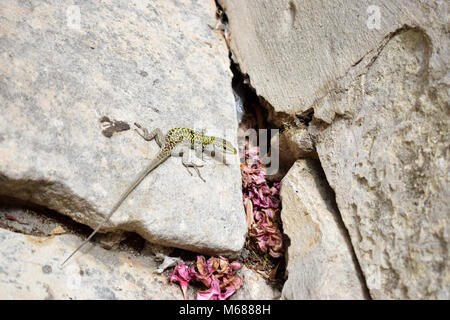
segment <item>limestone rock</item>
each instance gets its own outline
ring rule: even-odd
[[[298,160],[283,179],[281,190],[282,210],[281,215],[284,231],[290,240],[287,256],[287,266],[288,278],[283,287],[282,299],[362,299],[366,298],[364,281],[354,260],[354,256],[347,232],[344,227],[334,200],[334,195],[329,187],[318,163],[314,160]]]
[[[244,266],[239,272],[239,275],[243,278],[244,284],[235,294],[230,297],[230,300],[272,300],[280,298],[280,292],[269,284],[262,276]]]
[[[340,92],[339,80],[365,66],[371,59],[363,60],[366,55],[372,56],[377,52],[380,45],[390,34],[405,25],[428,29],[433,24],[445,26],[447,8],[445,1],[411,0],[381,0],[377,1],[361,0],[346,1],[342,0],[318,1],[288,0],[269,1],[259,0],[219,0],[227,15],[231,34],[231,49],[235,60],[243,72],[249,75],[252,86],[256,92],[271,104],[275,112],[287,113],[292,115],[306,111],[330,94]],[[448,45],[436,43],[436,50],[439,46],[442,53],[448,57]],[[440,31],[435,35],[447,41],[447,37]]]
[[[431,77],[429,66],[432,45],[424,31],[412,29],[402,32],[392,38],[381,52],[365,76],[353,86],[344,101],[355,101],[347,105],[351,118],[339,118],[317,135],[317,151],[329,183],[336,193],[336,200],[351,237],[356,253],[372,297],[383,299],[450,299],[449,220],[450,207],[449,162],[449,151],[448,146],[449,128],[448,85],[430,86]]]
[[[99,299],[103,300],[122,299],[184,299],[178,285],[170,285],[167,275],[156,275],[157,264],[151,257],[133,255],[126,252],[104,250],[98,245],[90,246],[90,254],[80,255],[61,268],[61,257],[67,256],[82,241],[73,235],[65,235],[46,237],[40,237],[11,232],[0,228],[0,299],[66,299]]]
[[[273,152],[274,148],[278,148],[279,156],[279,170],[274,174],[266,176],[267,178],[273,181],[280,181],[290,169],[296,160],[304,158],[312,158],[317,157],[315,151],[313,142],[308,131],[305,127],[298,128],[290,128],[271,138],[271,151]]]
[[[131,130],[135,121],[150,129],[159,128],[165,131],[178,126],[205,129],[205,133],[224,137],[236,144],[237,123],[227,48],[223,37],[208,26],[216,24],[214,1],[173,1],[120,4],[116,1],[84,2],[77,5],[62,4],[58,1],[11,1],[1,3],[0,22],[0,195],[13,197],[53,209],[94,228],[100,222],[130,183],[156,153],[158,148],[155,142],[146,142]],[[205,156],[205,165],[201,170],[205,183],[195,176],[191,177],[178,158],[171,158],[149,175],[118,210],[103,231],[118,229],[135,232],[152,242],[207,253],[229,254],[238,252],[243,246],[246,230],[245,216],[243,212],[239,163],[235,157],[229,166]]]
[[[314,116],[308,130],[314,139],[321,164],[331,187],[335,191],[337,204],[350,237],[372,299],[450,299],[449,220],[450,204],[448,139],[449,133],[449,41],[447,27],[447,3],[443,1],[410,0],[358,1],[331,0],[326,2],[291,0],[272,2],[253,0],[247,1],[221,0],[230,22],[232,54],[242,70],[249,75],[252,87],[272,106],[275,112],[283,112],[294,116],[314,109]]]

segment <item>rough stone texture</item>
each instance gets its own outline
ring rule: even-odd
[[[116,235],[118,243],[111,245],[113,233],[95,236],[95,241],[88,245],[83,255],[78,255],[60,269],[60,264],[69,253],[83,241],[79,234],[86,233],[86,227],[72,222],[70,219],[47,210],[37,211],[17,205],[0,205],[0,299],[183,299],[182,291],[177,283],[168,283],[169,275],[178,261],[184,262],[174,248],[160,246],[131,234]],[[238,271],[245,283],[232,298],[242,300],[262,300],[277,299],[281,293],[272,287],[262,276],[244,267]],[[195,300],[198,287],[191,285],[187,291],[188,299]]]
[[[310,108],[328,94],[336,90],[336,80],[346,76],[350,69],[360,65],[360,61],[365,55],[375,51],[388,34],[405,25],[427,27],[432,23],[440,23],[445,27],[446,1],[408,0],[379,0],[375,1],[363,0],[328,0],[324,1],[282,0],[275,1],[253,0],[244,1],[238,0],[219,0],[227,15],[231,34],[231,48],[235,59],[243,72],[249,75],[252,87],[271,104],[276,112],[283,112],[291,114],[300,113]],[[381,17],[380,29],[368,29],[373,15],[369,8],[372,4],[378,6]],[[443,45],[444,53],[449,51]]]
[[[319,163],[315,160],[298,160],[283,179],[281,191],[282,209],[281,215],[284,231],[290,240],[287,256],[287,270],[288,278],[283,287],[282,299],[363,299],[367,297],[364,281],[357,267],[348,235],[340,217],[334,201],[334,194],[327,184]]]
[[[0,299],[106,299],[184,299],[179,286],[170,284],[167,275],[159,275],[154,272],[157,268],[157,263],[150,256],[138,256],[125,252],[115,252],[106,250],[96,245],[90,247],[89,254],[80,255],[63,268],[59,267],[63,257],[69,254],[82,240],[73,235],[64,235],[48,237],[31,236],[0,229]],[[193,289],[188,292],[193,297]]]
[[[312,158],[317,157],[314,147],[314,144],[306,127],[294,128],[294,127],[286,130],[272,137],[271,142],[271,151],[275,148],[279,148],[279,169],[275,174],[266,176],[267,178],[273,181],[280,181],[285,176],[296,160],[303,158]]]
[[[230,23],[233,55],[243,71],[249,74],[251,85],[278,112],[301,115],[314,108],[314,117],[309,129],[315,140],[317,152],[329,183],[336,193],[337,204],[346,226],[372,298],[389,299],[450,299],[450,261],[448,253],[450,200],[448,166],[449,107],[448,102],[449,77],[448,72],[450,49],[447,27],[448,2],[415,0],[403,1],[296,1],[253,1],[222,0]],[[377,5],[381,15],[380,28],[368,29],[369,5]]]
[[[207,26],[216,24],[214,1],[121,2],[117,1],[83,2],[74,7],[55,1],[12,1],[2,1],[0,8],[0,193],[51,208],[93,228],[100,222],[127,186],[156,153],[158,148],[155,142],[146,142],[131,130],[116,132],[109,139],[102,134],[103,125],[99,120],[104,116],[116,121],[119,130],[138,122],[150,129],[158,127],[164,131],[177,126],[206,129],[204,133],[223,136],[236,143],[237,124],[227,47],[221,35]],[[245,217],[242,206],[240,174],[238,160],[227,166],[208,157],[201,171],[206,183],[195,176],[191,177],[181,163],[181,159],[171,158],[148,176],[115,214],[105,230],[119,229],[137,232],[150,241],[206,253],[236,253],[243,246],[246,229]],[[76,8],[80,10],[80,27],[77,29]]]
[[[269,284],[261,275],[244,266],[238,272],[244,280],[244,284],[234,295],[230,297],[230,300],[272,300],[280,298],[280,292]]]
[[[388,42],[366,74],[344,100],[355,102],[347,104],[349,118],[339,118],[317,136],[317,151],[330,184],[336,192],[336,200],[350,235],[369,288],[373,298],[450,299],[449,225],[450,193],[448,160],[449,114],[447,89],[443,87],[429,87],[430,75],[429,64],[431,44],[427,36],[420,30],[409,30],[396,35]]]

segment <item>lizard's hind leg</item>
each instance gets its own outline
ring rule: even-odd
[[[150,141],[154,139],[159,146],[160,147],[162,147],[164,142],[164,135],[161,130],[157,128],[153,130],[149,133],[147,129],[143,127],[140,124],[136,123],[135,122],[135,126],[138,128],[134,130],[143,138],[147,141]],[[141,133],[138,129],[142,131]]]
[[[194,167],[194,168],[198,175],[200,179],[204,182],[206,182],[204,178],[201,176],[200,171],[198,168],[202,166],[195,165],[197,164],[192,163],[191,166]],[[183,163],[186,167],[187,168],[189,167]]]
[[[194,159],[192,158],[200,159],[192,154],[196,152],[192,150],[188,144],[180,144],[175,147],[172,151],[172,155],[177,156],[182,156],[182,162],[183,166],[187,169],[188,173],[192,176],[192,174],[190,170],[189,171],[189,167],[193,167],[201,180],[204,182],[206,182],[203,178],[200,173],[199,167],[203,167],[203,163],[196,163]]]
[[[187,170],[192,177],[192,174],[189,169],[189,167],[193,167],[201,180],[204,182],[206,182],[202,176],[201,177],[200,170],[197,168],[204,166],[202,165],[198,165],[192,162],[186,161],[184,156],[183,154],[182,163],[183,165]]]

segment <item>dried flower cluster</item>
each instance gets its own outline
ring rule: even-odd
[[[246,211],[249,233],[249,237],[255,241],[261,251],[275,258],[279,257],[283,254],[282,235],[276,222],[280,209],[280,201],[279,197],[280,183],[275,183],[270,188],[265,176],[265,169],[259,160],[259,147],[250,147],[245,152],[245,163],[241,165],[243,189],[243,200]],[[196,265],[190,267],[182,263],[178,263],[170,277],[170,282],[179,282],[185,299],[189,283],[194,282],[201,283],[208,289],[201,291],[197,291],[196,300],[225,300],[236,292],[243,284],[242,278],[233,272],[243,266],[238,262],[229,263],[228,259],[221,257],[212,257],[207,260],[202,256],[197,256]]]
[[[243,200],[246,213],[249,232],[249,236],[255,240],[260,250],[265,253],[269,253],[271,257],[278,258],[283,254],[282,235],[277,223],[275,222],[280,210],[280,201],[279,197],[280,183],[274,183],[272,187],[269,187],[265,175],[265,168],[261,163],[259,157],[259,147],[249,147],[245,152],[245,163],[241,164],[241,168],[243,188]]]
[[[207,288],[207,290],[197,292],[196,297],[197,300],[225,300],[236,292],[243,284],[243,280],[239,275],[235,275],[234,272],[242,267],[241,263],[237,262],[229,263],[228,259],[221,257],[212,257],[207,260],[202,256],[197,256],[196,266],[189,267],[182,263],[178,263],[170,277],[170,282],[179,282],[181,288],[185,299],[187,299],[186,292],[190,282],[202,282]]]

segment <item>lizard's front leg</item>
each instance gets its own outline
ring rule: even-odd
[[[197,163],[196,164],[195,159],[200,160],[197,156],[193,156],[194,150],[191,149],[190,144],[186,143],[181,143],[174,147],[171,152],[172,156],[182,156],[182,162],[183,166],[187,169],[188,173],[192,176],[192,174],[189,169],[189,167],[193,167],[197,173],[200,179],[204,182],[206,182],[201,175],[199,169],[197,168],[202,167],[203,167],[203,163]]]
[[[150,141],[154,139],[159,146],[160,147],[162,147],[164,143],[165,137],[161,130],[157,128],[153,130],[149,133],[148,130],[137,123],[135,123],[135,125],[138,129],[134,129],[139,135],[147,141]],[[142,131],[142,132],[139,131],[138,128]]]

